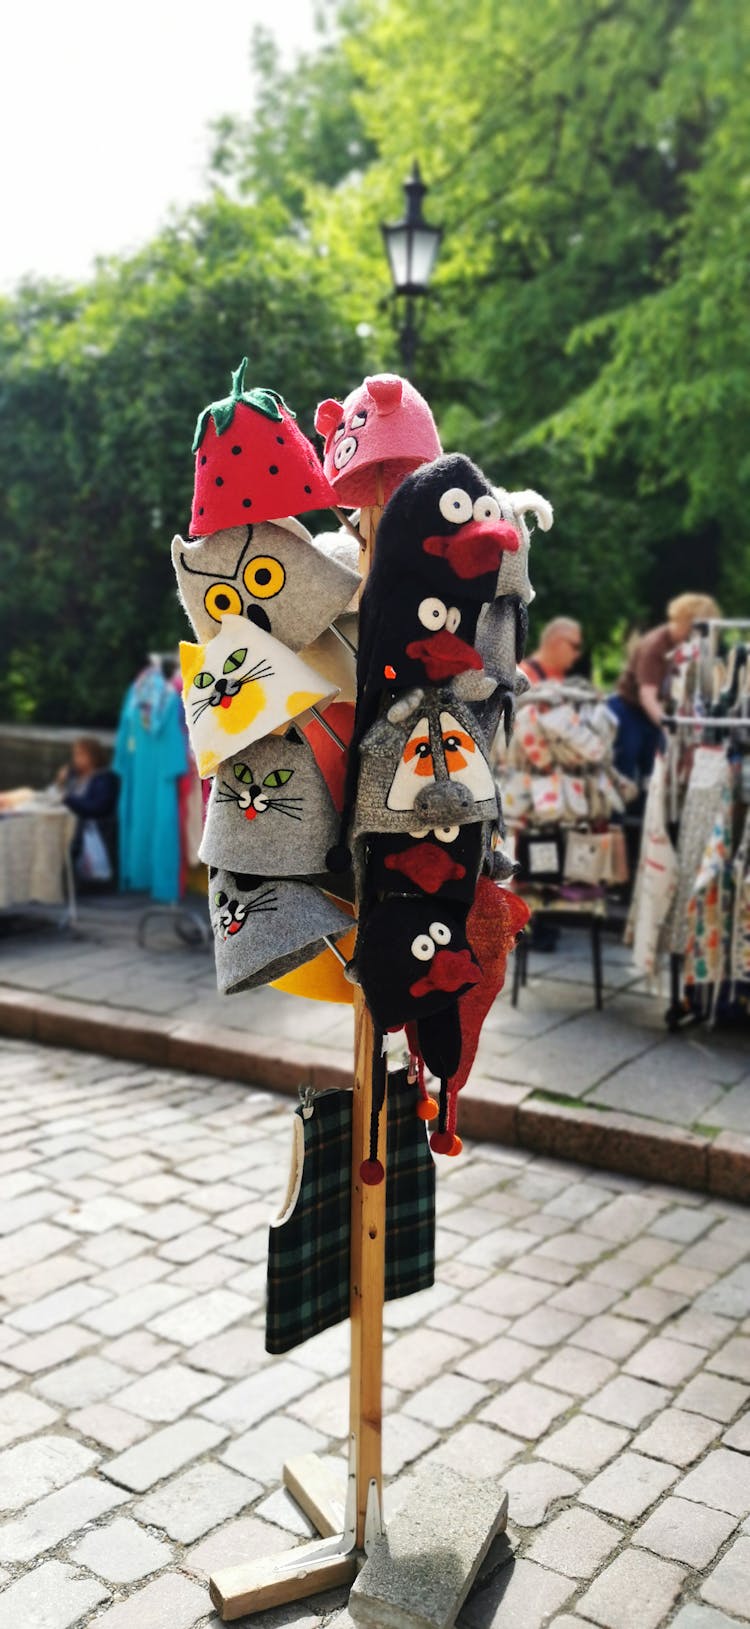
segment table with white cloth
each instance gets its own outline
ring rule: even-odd
[[[75,896],[71,855],[71,846],[76,829],[77,817],[65,807],[34,800],[14,809],[0,812],[0,910],[10,910],[32,904],[55,906],[67,905],[71,919],[75,912]]]

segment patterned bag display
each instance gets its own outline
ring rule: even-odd
[[[288,1188],[279,1218],[270,1227],[269,1238],[266,1321],[266,1350],[280,1355],[349,1316],[352,1100],[349,1092],[333,1091],[315,1095],[308,1108],[301,1104],[295,1115],[293,1157]],[[389,1074],[387,1104],[388,1176],[386,1195],[385,1300],[396,1299],[430,1287],[434,1283],[435,1169],[422,1122],[416,1115],[417,1087],[408,1084],[405,1069]]]

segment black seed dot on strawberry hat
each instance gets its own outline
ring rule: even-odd
[[[250,508],[252,500],[248,498],[242,499],[243,507]]]
[[[215,477],[215,484],[219,487],[223,486],[224,482],[222,477]]]
[[[201,458],[201,465],[205,465],[207,461],[207,457],[208,456],[204,455]]]
[[[199,515],[203,515],[204,511],[204,507],[202,505],[199,509]]]
[[[282,436],[278,436],[277,435],[276,440],[279,445],[284,445],[284,439]]]
[[[231,450],[232,454],[236,456],[242,453],[242,449],[240,445],[234,445]]]
[[[305,485],[304,490],[306,494],[310,495],[312,491],[312,489],[309,485]]]
[[[272,464],[269,468],[269,472],[273,475],[278,474],[278,466]]]

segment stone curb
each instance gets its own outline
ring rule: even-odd
[[[577,1108],[534,1097],[530,1088],[479,1077],[461,1093],[461,1133],[476,1140],[516,1146],[545,1155],[750,1202],[750,1138],[723,1131],[714,1141],[677,1127],[612,1111],[594,1111],[583,1105]],[[208,1025],[167,1019],[0,985],[0,1035],[104,1054],[116,1058],[218,1076],[296,1097],[299,1086],[345,1089],[351,1086],[351,1069],[332,1060],[326,1047],[233,1031],[218,1036]]]

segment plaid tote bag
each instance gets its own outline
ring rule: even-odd
[[[334,1090],[314,1096],[309,1108],[302,1104],[295,1111],[293,1153],[289,1182],[281,1213],[269,1230],[266,1324],[266,1351],[278,1356],[349,1316],[352,1099],[350,1092]],[[416,1117],[417,1088],[408,1084],[405,1068],[388,1074],[388,1154],[386,1202],[385,1299],[395,1299],[432,1286],[434,1279],[435,1209],[435,1168],[422,1121]]]

